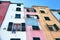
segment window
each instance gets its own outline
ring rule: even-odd
[[[55,24],[53,25],[57,32],[59,30],[58,26]]]
[[[21,6],[21,4],[17,4],[17,6]]]
[[[45,11],[41,10],[40,11],[41,13],[45,13]]]
[[[31,25],[38,26],[38,20],[33,18],[26,18],[26,25],[30,25],[33,26]]]
[[[50,26],[49,24],[48,28],[50,31],[54,31],[54,30],[51,24]]]
[[[34,15],[38,18],[36,19],[39,19],[39,16],[38,15]]]
[[[51,25],[47,25],[48,29],[51,31],[58,31],[59,29],[57,25],[55,24]]]
[[[22,23],[22,26],[25,26],[25,23]]]
[[[27,15],[26,22],[27,25],[32,25],[30,26],[34,25],[37,26],[38,24],[38,22],[36,21],[38,21],[36,16],[34,15]]]
[[[8,27],[7,31],[14,31],[12,30],[20,31],[26,31],[25,24],[26,23],[18,24],[14,24],[11,22],[10,21]]]
[[[56,38],[56,40],[60,40],[60,38]]]
[[[44,16],[45,20],[49,20],[50,22],[50,18],[49,17],[45,17]]]
[[[9,22],[7,31],[12,31],[12,27],[13,23],[11,22]]]
[[[16,18],[21,18],[21,15],[20,14],[16,14],[15,17]]]
[[[60,15],[60,11],[58,14]]]
[[[41,39],[37,37],[33,37],[33,40],[39,40]]]
[[[39,19],[39,16],[37,15],[31,15],[28,14],[26,15],[28,19],[29,18]]]
[[[17,31],[26,31],[25,24],[26,23],[21,23],[23,24],[14,24],[12,30],[15,29]]]
[[[28,10],[27,8],[27,12],[30,12],[29,8]]]
[[[9,40],[21,40],[18,38],[12,38]]]
[[[32,26],[33,30],[39,30],[39,27],[37,26]]]
[[[2,3],[0,0],[0,5]]]
[[[27,18],[31,18],[30,15],[27,14],[27,16],[26,14]]]
[[[22,31],[22,27],[21,24],[13,24],[12,30],[21,31]]]
[[[37,10],[33,9],[34,12],[37,12],[35,11]]]
[[[21,11],[21,8],[16,8],[16,11]]]
[[[22,23],[22,31],[26,31],[25,23]]]

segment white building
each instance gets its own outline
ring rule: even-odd
[[[0,39],[3,40],[15,40],[13,39],[18,40],[26,40],[26,34],[25,30],[26,30],[25,26],[24,13],[24,5],[21,3],[10,3],[10,4],[5,17],[3,22],[1,26],[0,33]],[[16,29],[15,32],[13,31],[14,27]],[[20,27],[20,31],[19,29]]]

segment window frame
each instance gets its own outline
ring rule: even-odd
[[[45,11],[44,10],[40,10],[40,14],[41,13],[45,14]]]
[[[46,21],[50,21],[51,19],[49,17],[45,16],[44,18]]]
[[[12,38],[9,40],[22,40],[19,38]]]
[[[17,4],[17,6],[21,6],[21,4]]]
[[[17,7],[16,10],[17,11],[21,11],[21,8]]]
[[[2,4],[1,0],[0,3],[1,4]]]
[[[40,40],[40,37],[33,37],[33,40]]]
[[[15,14],[15,18],[21,18],[21,14]]]
[[[9,22],[8,26],[7,31],[12,31],[13,22]]]
[[[39,26],[32,26],[32,29],[35,30],[40,30]]]

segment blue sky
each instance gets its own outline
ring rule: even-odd
[[[60,0],[11,0],[11,2],[22,3],[23,3],[25,7],[30,7],[34,5],[41,6],[48,6],[50,10],[51,9],[60,9]],[[60,16],[55,14],[55,15],[59,20],[60,18],[59,19]]]
[[[23,3],[25,7],[31,7],[32,5],[43,6],[47,6],[51,9],[60,9],[60,0],[10,0],[11,2],[18,3]],[[6,1],[7,0],[5,0],[5,1]]]

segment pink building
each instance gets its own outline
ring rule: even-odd
[[[2,23],[6,14],[8,7],[10,3],[11,2],[0,1],[0,27]]]
[[[37,14],[35,9],[31,8],[25,8],[25,12],[24,12],[26,16],[26,20],[25,18],[26,22],[26,39],[29,40],[44,40],[45,38],[44,37],[44,33],[43,35],[42,29],[39,22],[39,18]]]

